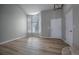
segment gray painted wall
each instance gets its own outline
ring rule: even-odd
[[[1,38],[1,21],[0,21],[0,38]],[[0,5],[0,11],[1,11],[2,5]],[[0,17],[1,18],[1,16]],[[1,20],[1,19],[0,20]]]
[[[62,20],[63,18],[62,23],[62,32],[63,30],[62,36],[65,41],[66,39],[66,24],[65,19],[66,19],[65,15],[69,12],[71,12],[69,11],[73,8],[71,6],[73,5],[68,4],[70,5],[66,4],[68,5],[64,5],[64,7],[62,11]]]
[[[64,5],[63,12],[62,13],[63,15],[62,15],[63,17],[62,18],[63,20],[62,20],[62,31],[63,31],[63,35],[62,34],[63,38],[68,44],[72,46],[73,45],[73,29],[70,28],[73,26],[73,8],[72,5],[68,4],[67,5]],[[72,34],[70,33],[70,30],[72,30]],[[71,22],[72,19],[72,26],[70,22]],[[69,28],[69,26],[71,27]],[[70,22],[69,21],[70,21]],[[69,25],[68,24],[69,24]],[[72,36],[71,35],[72,35]]]
[[[79,54],[79,5],[77,4],[75,5],[65,5],[63,11],[64,12],[63,15],[64,13],[63,18],[62,16],[64,23],[66,20],[65,15],[70,12],[71,9],[73,13],[73,14],[72,18],[73,16],[73,41],[71,42],[73,42],[72,46],[72,50],[73,54]],[[66,28],[67,27],[63,28],[63,29],[66,34],[66,29],[65,31]],[[65,41],[66,39],[66,35],[64,35],[65,37]],[[67,17],[67,18],[71,18],[69,17],[71,16]],[[64,24],[63,23],[63,25],[64,25]],[[68,42],[67,41],[67,43],[68,43]],[[69,44],[70,44],[70,43],[69,42]]]
[[[74,21],[73,19],[74,25],[74,31],[73,40],[74,38],[73,43],[74,47],[72,48],[74,48],[74,52],[75,54],[79,54],[79,4],[75,4],[77,5],[73,5],[73,12],[74,16],[73,14]]]
[[[22,11],[15,5],[0,5],[0,42],[2,42],[6,41],[20,37],[26,35],[26,17]]]
[[[51,30],[50,25],[50,21],[53,19],[60,19],[62,17],[61,14],[61,10],[53,11],[55,10],[46,10],[48,11],[43,11],[41,12],[41,16],[42,28],[42,36],[46,37],[50,37],[51,35],[50,28]]]

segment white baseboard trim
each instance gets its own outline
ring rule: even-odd
[[[10,42],[15,40],[20,39],[24,37],[26,37],[26,35],[13,39],[7,41],[1,42],[0,41],[0,45]]]
[[[71,47],[73,47],[73,44],[70,44],[69,41],[65,40],[62,40],[69,45]]]
[[[63,39],[63,41],[69,45],[68,41]]]
[[[53,38],[55,37],[52,37],[40,36],[42,38]],[[61,38],[55,38],[57,39],[63,39]]]

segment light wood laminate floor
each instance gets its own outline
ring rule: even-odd
[[[28,38],[24,38],[18,39],[14,41],[1,45],[0,46],[0,55],[61,55],[61,52],[64,47],[68,46],[66,43],[59,39],[55,39],[49,38],[51,39],[47,38],[40,38],[34,37],[30,37]]]

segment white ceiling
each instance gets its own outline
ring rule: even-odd
[[[39,13],[41,11],[52,9],[54,8],[54,5],[52,4],[20,4],[22,5],[18,5],[29,15],[31,15]]]

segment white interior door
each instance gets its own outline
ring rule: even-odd
[[[51,30],[50,34],[51,32],[51,37],[54,38],[62,38],[62,34],[61,27],[61,19],[52,19],[50,23],[51,23]]]
[[[68,44],[72,45],[73,41],[73,17],[72,10],[66,14],[66,40]]]

